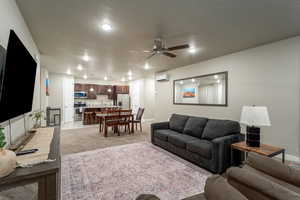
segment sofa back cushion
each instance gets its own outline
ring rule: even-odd
[[[189,117],[185,125],[183,132],[185,134],[196,137],[201,138],[203,131],[208,120],[207,118],[195,117]]]
[[[241,132],[240,131],[240,125],[238,122],[229,120],[225,120],[209,119],[204,130],[202,135],[202,139],[212,140],[216,138],[221,137],[232,134]]]
[[[238,190],[245,196],[250,200],[300,200],[300,195],[293,191],[292,191],[285,187],[273,182],[266,178],[260,175],[247,170],[247,169],[236,167],[231,167],[226,171],[226,175],[228,183],[230,184]]]
[[[271,158],[259,155],[255,153],[249,153],[249,155],[247,158],[246,164],[257,170],[283,181],[287,182],[296,186],[300,189],[300,169],[298,168],[286,165],[278,161]]]
[[[186,123],[189,117],[184,115],[174,114],[173,114],[170,119],[169,124],[169,128],[172,130],[182,133],[184,129]]]

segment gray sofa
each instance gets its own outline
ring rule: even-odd
[[[233,156],[235,158],[231,158],[230,144],[237,142],[242,141],[243,137],[240,133],[240,126],[238,122],[227,120],[208,119],[201,117],[195,117],[176,114],[173,114],[168,122],[155,123],[151,125],[151,141],[152,143],[165,149],[189,161],[214,173],[222,173],[233,164],[232,161],[239,162],[240,155]]]

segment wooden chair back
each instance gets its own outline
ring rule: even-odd
[[[139,108],[136,116],[136,120],[140,121],[142,118],[145,108]]]

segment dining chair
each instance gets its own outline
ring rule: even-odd
[[[142,125],[141,121],[144,113],[145,108],[139,108],[136,116],[136,119],[133,120],[133,122],[135,125],[137,131],[137,124],[140,124],[140,130],[142,133]]]
[[[119,126],[122,126],[120,127],[124,126],[125,128],[125,132],[127,132],[127,128],[129,133],[130,133],[130,128],[131,118],[132,110],[120,110],[120,115]]]

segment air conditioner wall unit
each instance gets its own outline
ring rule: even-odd
[[[169,75],[167,74],[160,74],[156,75],[156,81],[169,81]]]

